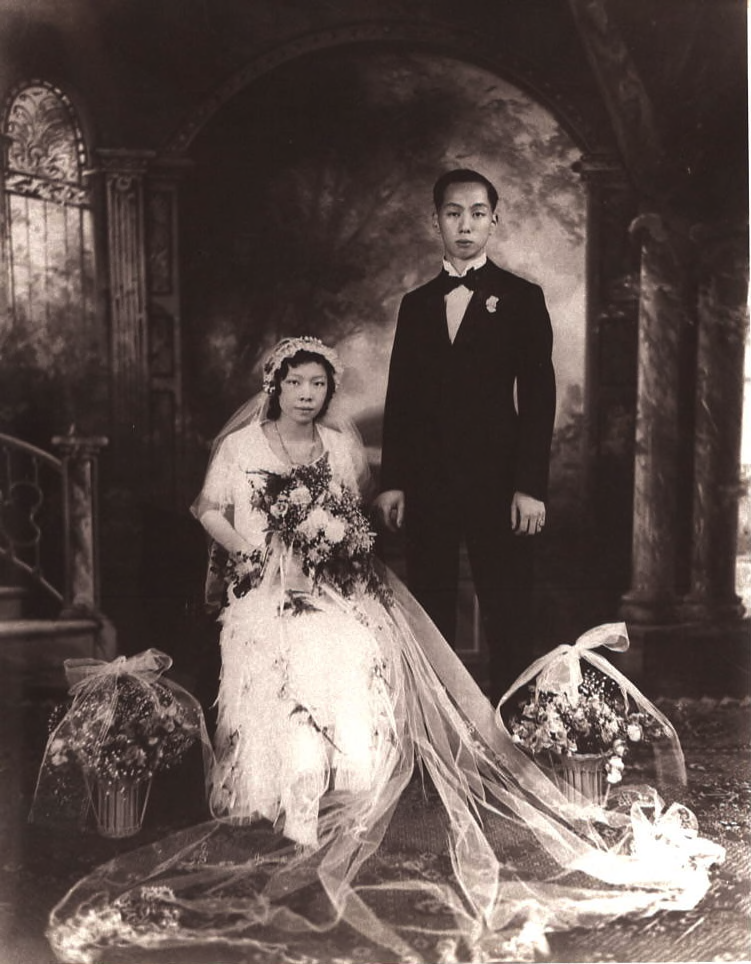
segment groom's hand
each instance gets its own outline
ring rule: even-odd
[[[404,524],[405,510],[405,496],[402,490],[389,490],[379,494],[374,501],[373,506],[380,520],[391,532],[398,532]]]
[[[545,504],[531,496],[520,492],[515,492],[511,503],[511,527],[515,534],[525,536],[539,534],[545,526]]]

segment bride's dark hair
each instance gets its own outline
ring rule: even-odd
[[[314,362],[322,365],[326,373],[327,379],[327,394],[321,410],[315,418],[319,419],[326,414],[336,389],[334,368],[325,357],[315,352],[301,349],[289,358],[285,358],[273,376],[273,390],[269,398],[267,417],[271,420],[277,420],[281,413],[279,398],[282,382],[288,374],[290,369],[295,369],[306,363]]]

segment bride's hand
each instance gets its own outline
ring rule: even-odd
[[[244,573],[253,567],[252,556],[254,547],[244,541],[238,542],[229,552],[230,559],[236,572],[240,573]]]

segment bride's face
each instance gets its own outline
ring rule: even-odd
[[[321,411],[326,399],[328,386],[328,377],[324,366],[317,362],[311,361],[289,369],[287,374],[280,384],[279,404],[282,418],[287,418],[299,424],[305,424],[314,421]]]

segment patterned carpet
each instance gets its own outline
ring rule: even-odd
[[[601,928],[551,935],[550,962],[743,961],[751,960],[751,850],[751,759],[751,700],[665,700],[659,705],[676,724],[685,750],[690,782],[686,789],[662,788],[668,803],[673,792],[698,815],[701,835],[717,841],[727,849],[727,862],[715,871],[710,892],[698,908],[689,912],[663,912],[648,920],[622,920]],[[92,832],[63,835],[24,822],[46,729],[44,723],[50,705],[21,698],[8,704],[11,710],[0,724],[0,841],[3,855],[0,870],[0,964],[53,964],[54,958],[43,936],[49,910],[71,885],[93,867],[115,855],[161,836],[166,830],[191,824],[205,816],[184,788],[188,773],[165,775],[155,788],[141,835],[122,841],[107,840]],[[414,867],[440,878],[450,872],[444,852],[445,828],[439,807],[415,780],[400,802],[382,851],[363,870],[374,881],[379,877],[379,861],[409,873]],[[313,941],[306,937],[285,959],[292,964],[398,964],[397,959],[369,945],[344,926],[335,933]],[[248,949],[241,951],[203,947],[189,951],[108,955],[104,964],[256,964],[283,964],[284,959]],[[399,895],[384,894],[391,915],[403,920],[420,912],[430,918],[432,907],[412,908]],[[524,831],[514,839],[505,825],[497,842],[521,855],[524,851]]]

